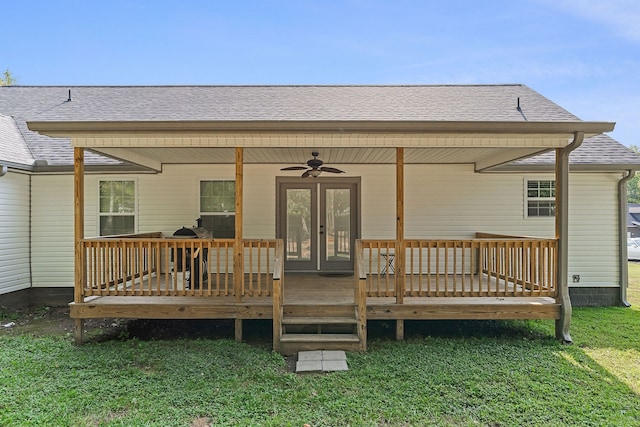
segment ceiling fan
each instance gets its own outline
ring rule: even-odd
[[[322,172],[337,173],[345,173],[345,172],[336,168],[329,167],[323,166],[323,161],[317,158],[319,153],[315,151],[311,153],[314,159],[311,159],[306,162],[307,166],[294,166],[286,167],[281,169],[282,171],[295,170],[301,170],[308,169],[300,176],[304,177],[318,177]]]

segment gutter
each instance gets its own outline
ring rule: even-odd
[[[570,136],[576,132],[582,132],[589,136],[612,131],[616,123],[608,122],[558,121],[515,122],[511,121],[439,121],[399,120],[233,120],[133,121],[112,120],[100,120],[72,121],[27,121],[28,128],[41,134],[53,137],[111,137],[136,133],[140,136],[161,133],[166,135],[217,132],[238,132],[242,133],[255,132],[318,132],[337,133],[380,132],[463,134],[524,134],[553,135]]]
[[[624,263],[628,258],[628,254],[626,242],[627,236],[627,182],[635,176],[636,170],[629,169],[623,176],[618,185],[618,200],[619,204],[618,208],[619,222],[619,251],[620,273],[620,304],[625,307],[630,307],[631,305],[627,300],[628,276],[628,263]]]
[[[568,263],[569,217],[568,213],[569,207],[569,154],[581,145],[585,136],[583,132],[575,132],[572,142],[567,147],[556,150],[556,238],[558,242],[556,282],[558,287],[558,295],[555,300],[560,303],[560,317],[556,322],[556,337],[565,343],[571,343],[572,339],[569,333],[571,323],[572,307],[569,293],[568,274]]]

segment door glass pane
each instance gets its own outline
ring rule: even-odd
[[[349,261],[351,252],[350,243],[350,236],[351,232],[350,228],[351,222],[350,189],[326,189],[326,221],[324,225],[325,230],[326,256],[326,261]]]
[[[300,260],[309,261],[311,258],[311,231],[312,227],[311,220],[311,189],[286,189],[287,206],[286,229],[287,260]]]

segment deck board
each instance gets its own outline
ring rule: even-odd
[[[89,297],[82,303],[70,303],[71,318],[106,318],[198,319],[273,319],[272,300],[270,296],[243,297],[242,302],[237,302],[233,296],[217,297],[195,295],[191,296],[99,296]],[[560,307],[552,297],[417,297],[405,296],[403,304],[397,304],[395,297],[367,297],[367,320],[385,320],[402,319],[407,320],[448,319],[557,319],[560,315]],[[305,305],[345,305],[354,304],[355,277],[328,277],[315,274],[298,274],[286,273],[284,289],[284,305],[303,312]]]

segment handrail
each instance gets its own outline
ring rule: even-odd
[[[491,233],[479,232],[475,232],[476,239],[487,239],[514,240],[512,239],[521,240],[548,240],[548,238],[539,237],[531,236],[524,236],[508,235]]]
[[[186,296],[217,297],[234,296],[233,275],[234,239],[211,239],[162,237],[158,238],[128,235],[83,239],[81,243],[84,253],[82,296]],[[274,272],[276,279],[282,279],[282,242],[278,240],[244,239],[243,243],[244,251],[244,275],[239,297],[270,297]]]
[[[394,286],[403,272],[405,281],[404,296],[413,297],[474,297],[478,296],[513,297],[556,297],[558,290],[555,282],[557,241],[553,239],[490,235],[486,233],[478,233],[474,239],[408,239],[404,241],[405,271],[396,271],[393,261],[396,249],[395,242],[384,240],[363,240],[357,248],[356,257],[358,269],[365,268],[367,296],[394,297],[398,291]]]
[[[113,235],[101,236],[97,236],[89,238],[85,238],[85,240],[105,239],[120,238],[162,238],[162,232],[156,232],[135,233],[127,234]]]

